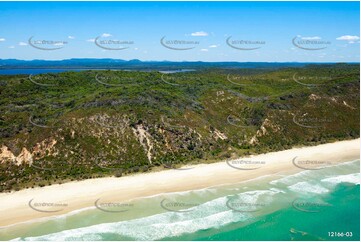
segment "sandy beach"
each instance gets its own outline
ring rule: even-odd
[[[320,169],[324,166],[359,159],[360,155],[360,139],[343,141],[310,147],[296,148],[278,152],[273,152],[235,160],[192,166],[187,169],[173,169],[117,178],[111,177],[86,180],[38,188],[28,189],[10,193],[0,193],[0,226],[6,226],[35,219],[64,214],[80,209],[94,206],[96,200],[100,199],[109,201],[120,202],[162,193],[184,191],[204,188],[221,185],[237,183],[263,176],[277,173],[286,174],[296,173],[309,169]],[[33,209],[35,203],[50,203],[65,204],[61,209],[57,208],[46,212]]]

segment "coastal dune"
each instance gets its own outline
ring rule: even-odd
[[[117,178],[112,177],[93,179],[43,187],[22,190],[10,193],[0,193],[0,226],[7,226],[36,219],[64,214],[87,207],[94,207],[97,200],[101,199],[105,201],[122,202],[138,198],[164,193],[185,191],[238,183],[263,176],[277,174],[292,174],[306,170],[319,169],[323,167],[360,158],[360,139],[342,141],[315,146],[289,149],[284,151],[274,152],[209,164],[205,164],[183,167],[179,169],[172,169]],[[58,205],[49,208],[48,204],[56,204]]]

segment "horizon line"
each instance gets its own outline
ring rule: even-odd
[[[266,63],[321,63],[328,64],[349,63],[356,63],[360,64],[360,62],[354,61],[323,61],[325,62],[317,61],[308,62],[302,61],[250,61],[204,61],[198,60],[200,61],[194,60],[191,61],[187,60],[178,61],[168,60],[149,60],[131,59],[125,60],[127,59],[106,58],[78,58],[56,59],[53,60],[49,59],[28,59],[30,60],[22,59],[10,58],[4,59],[0,58],[0,61],[7,61],[11,60],[20,61],[50,61],[48,62],[57,61],[78,60],[115,60],[127,62],[133,61],[148,62],[172,62],[177,63],[192,62],[213,63]]]

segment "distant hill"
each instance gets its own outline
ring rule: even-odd
[[[30,68],[67,68],[71,69],[92,68],[107,69],[105,68],[118,69],[128,69],[151,70],[166,70],[187,69],[218,68],[271,68],[294,67],[302,67],[312,63],[301,63],[293,62],[283,63],[273,62],[275,63],[267,62],[203,62],[199,61],[193,62],[183,62],[161,61],[141,61],[136,59],[127,61],[119,59],[103,59],[83,58],[85,59],[77,58],[72,59],[58,60],[27,60],[5,59],[0,59],[0,69]]]

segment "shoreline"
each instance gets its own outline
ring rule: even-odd
[[[295,157],[318,161],[332,161],[333,164],[360,159],[360,139],[341,141],[314,146],[310,146],[256,155],[249,157],[207,164],[191,165],[192,169],[173,169],[115,178],[116,177],[97,178],[80,181],[75,181],[62,184],[55,184],[50,186],[33,188],[7,193],[0,193],[1,206],[0,211],[2,215],[0,219],[0,228],[8,227],[13,225],[35,221],[44,218],[56,217],[80,210],[93,207],[97,199],[120,202],[167,193],[193,190],[238,183],[278,173],[294,174],[306,170],[294,165]],[[62,203],[67,204],[66,208],[53,212],[41,212],[33,209],[29,206],[31,199],[40,203]],[[251,162],[264,161],[264,164],[245,166],[237,166],[241,160]],[[313,169],[315,167],[304,167]]]

